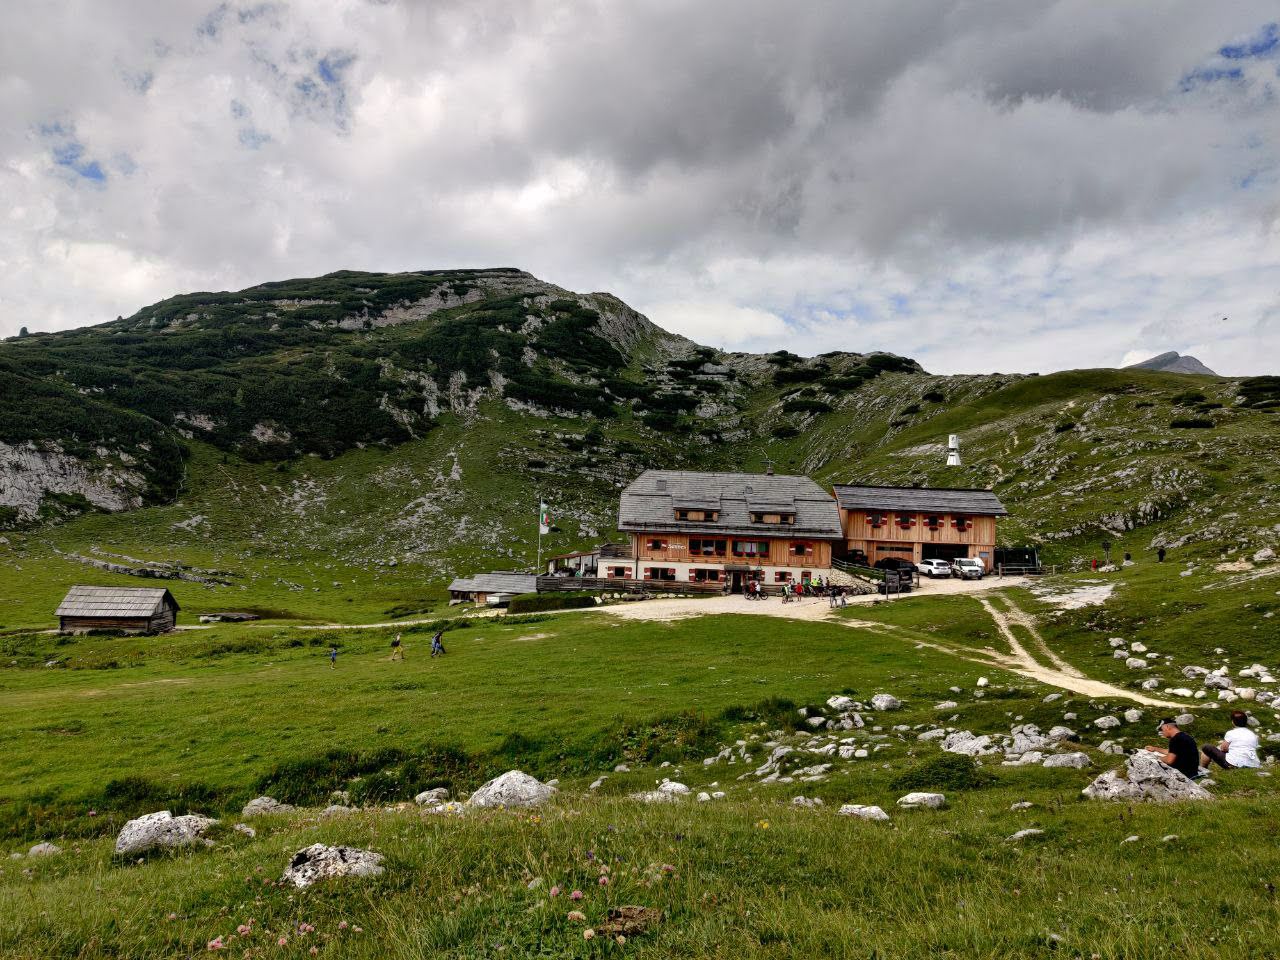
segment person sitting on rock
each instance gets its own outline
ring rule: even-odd
[[[1157,754],[1162,762],[1180,772],[1189,779],[1194,779],[1199,776],[1200,751],[1195,741],[1189,734],[1180,730],[1173,718],[1167,718],[1160,721],[1157,727],[1157,733],[1168,739],[1168,747],[1150,746],[1143,748],[1148,752]]]
[[[1204,766],[1208,767],[1212,763],[1216,763],[1224,769],[1243,768],[1257,768],[1261,764],[1257,753],[1259,738],[1248,726],[1248,716],[1244,711],[1235,710],[1230,714],[1233,725],[1232,729],[1227,732],[1219,746],[1207,745],[1202,748]]]

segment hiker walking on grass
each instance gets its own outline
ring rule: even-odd
[[[1236,710],[1230,714],[1233,726],[1224,736],[1222,742],[1218,746],[1206,745],[1202,749],[1204,767],[1208,768],[1211,763],[1216,763],[1224,769],[1245,768],[1256,768],[1261,765],[1257,752],[1259,738],[1248,726],[1248,716],[1244,711]]]
[[[1194,779],[1199,776],[1200,751],[1194,739],[1188,734],[1180,730],[1175,720],[1166,718],[1159,722],[1156,733],[1168,739],[1168,747],[1146,746],[1145,751],[1156,754],[1163,763],[1177,770],[1189,779]]]
[[[331,666],[331,669],[336,669],[337,650],[336,646],[331,646],[329,653],[329,657]]]
[[[391,643],[391,655],[389,659],[394,661],[398,659],[404,661],[404,655],[401,640],[401,634],[398,633]]]
[[[446,652],[442,642],[442,635],[443,631],[437,631],[432,638],[431,645],[431,657],[433,658],[439,655],[444,655]]]

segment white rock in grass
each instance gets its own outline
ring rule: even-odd
[[[1063,697],[1061,693],[1052,693],[1045,696],[1042,702],[1047,704],[1055,702]]]
[[[1141,689],[1146,690],[1154,690],[1159,688],[1161,684],[1161,680],[1157,678],[1151,678],[1143,681],[1140,685]]]
[[[812,808],[824,806],[822,798],[807,798],[802,795],[798,795],[792,799],[792,806],[807,808]]]
[[[320,813],[320,817],[327,817],[340,816],[355,812],[355,808],[344,804],[331,804],[323,809]]]
[[[248,802],[243,809],[241,816],[245,818],[250,818],[258,815],[288,812],[295,809],[292,805],[281,802],[269,796],[260,796]]]
[[[1129,669],[1134,670],[1148,669],[1150,665],[1146,660],[1134,657],[1130,657],[1126,659],[1125,664]]]
[[[1108,644],[1113,648],[1117,648],[1125,646],[1126,641],[1122,638],[1116,637],[1108,638]]]
[[[1125,711],[1123,715],[1125,722],[1131,724],[1140,722],[1144,714],[1141,710],[1134,708],[1130,708]]]
[[[958,705],[956,701],[950,700],[946,700],[941,702],[940,702],[934,706],[934,710],[950,710],[955,709]]]
[[[1010,810],[1013,811],[1020,811],[1032,808],[1035,804],[1030,801],[1020,801],[1011,805]]]
[[[327,846],[323,844],[315,844],[295,853],[281,880],[290,883],[299,888],[305,888],[320,880],[345,876],[368,877],[381,875],[384,871],[382,855],[375,852],[344,846]]]
[[[1120,726],[1120,722],[1118,718],[1108,715],[1097,718],[1094,722],[1094,726],[1100,729],[1106,730],[1116,728]]]
[[[686,795],[691,792],[689,787],[683,783],[667,780],[660,784],[657,789],[662,792],[674,795]]]
[[[1006,842],[1015,842],[1034,837],[1044,835],[1044,830],[1033,828],[1028,828],[1018,831],[1006,838]]]
[[[232,827],[235,831],[244,835],[251,839],[256,838],[256,830],[252,827],[243,823],[237,823]]]
[[[1045,759],[1042,765],[1047,768],[1070,768],[1081,769],[1091,766],[1091,761],[1087,754],[1078,751],[1070,753],[1050,756]]]
[[[511,770],[488,782],[474,792],[467,802],[468,806],[487,808],[520,808],[537,806],[550,800],[557,792],[555,787],[540,782],[535,778],[517,770]]]
[[[844,816],[849,816],[872,821],[889,821],[890,817],[881,807],[874,805],[846,804],[839,807],[838,814]]]
[[[1047,738],[1051,741],[1056,742],[1069,741],[1077,739],[1077,735],[1075,731],[1070,728],[1063,725],[1055,725],[1048,731]]]
[[[941,749],[946,752],[974,757],[992,754],[1000,752],[1000,747],[994,743],[989,735],[978,736],[969,731],[958,731],[947,736],[941,744]]]
[[[872,708],[881,711],[888,711],[900,709],[902,705],[901,701],[893,695],[881,693],[873,696],[871,702]]]
[[[704,791],[705,792],[700,792],[696,795],[696,799],[698,803],[708,802],[712,799],[710,794]]]
[[[826,700],[826,705],[832,710],[836,712],[846,712],[855,709],[856,702],[851,697],[840,695],[834,695]]]
[[[117,856],[130,856],[157,848],[178,848],[199,843],[210,827],[217,823],[216,819],[194,814],[175,817],[169,811],[163,810],[128,821],[121,830],[116,840],[114,851]]]
[[[39,857],[56,855],[62,852],[62,848],[52,843],[46,842],[42,842],[36,844],[29,849],[27,857]]]
[[[926,792],[912,792],[898,799],[897,805],[905,809],[940,809],[946,806],[945,795],[940,793]]]
[[[988,686],[989,682],[988,678],[984,676],[979,678],[976,683],[976,686],[980,688],[984,688]]]
[[[414,803],[421,806],[435,805],[447,801],[449,797],[449,792],[447,788],[443,787],[436,787],[418,793],[414,798]]]
[[[1202,786],[1192,781],[1176,770],[1167,766],[1152,753],[1141,751],[1128,757],[1125,777],[1117,771],[1107,771],[1082,791],[1086,798],[1100,800],[1151,801],[1210,800],[1214,797]]]

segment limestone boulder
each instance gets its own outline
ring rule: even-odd
[[[468,806],[496,808],[520,808],[537,806],[547,802],[554,797],[557,791],[555,787],[542,783],[535,778],[517,770],[511,770],[488,782],[474,792],[467,802]]]
[[[329,846],[317,843],[297,852],[282,876],[282,880],[298,888],[305,888],[321,880],[348,876],[361,877],[373,877],[384,873],[383,856],[375,852],[344,846]]]
[[[904,809],[940,809],[946,806],[945,795],[940,793],[926,792],[912,792],[900,798],[897,802],[898,806]]]
[[[177,848],[199,844],[210,828],[217,823],[216,819],[200,815],[192,814],[175,817],[167,809],[146,815],[126,822],[115,841],[114,854],[123,857],[133,856],[155,849]]]
[[[1054,755],[1045,758],[1042,766],[1049,768],[1070,768],[1081,769],[1091,766],[1091,761],[1087,754],[1078,751],[1070,753]]]
[[[1096,800],[1108,800],[1165,802],[1191,800],[1210,800],[1214,797],[1203,787],[1162,762],[1152,753],[1142,751],[1129,756],[1123,776],[1119,771],[1107,771],[1082,791],[1086,798]]]
[[[260,815],[288,812],[295,809],[292,805],[281,802],[269,796],[260,796],[248,802],[243,809],[241,814],[243,818],[249,818]]]
[[[848,816],[871,821],[889,821],[890,817],[881,807],[874,805],[846,804],[839,807],[838,814],[844,816]]]
[[[871,701],[871,705],[874,710],[881,711],[899,710],[902,706],[901,701],[893,695],[881,693],[873,696]]]

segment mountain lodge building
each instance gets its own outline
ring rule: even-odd
[[[767,587],[831,574],[833,552],[841,547],[844,536],[836,503],[829,493],[807,477],[760,474],[646,470],[621,495],[618,529],[631,538],[631,558],[600,558],[603,578],[727,584],[739,592],[748,579],[758,579]]]
[[[996,549],[996,518],[1007,515],[1007,510],[992,491],[977,489],[930,488],[836,485],[833,489],[845,534],[845,545],[851,561],[871,566],[886,558],[893,557],[917,564],[926,559],[954,560],[965,557],[980,559],[989,573],[993,569]]]

